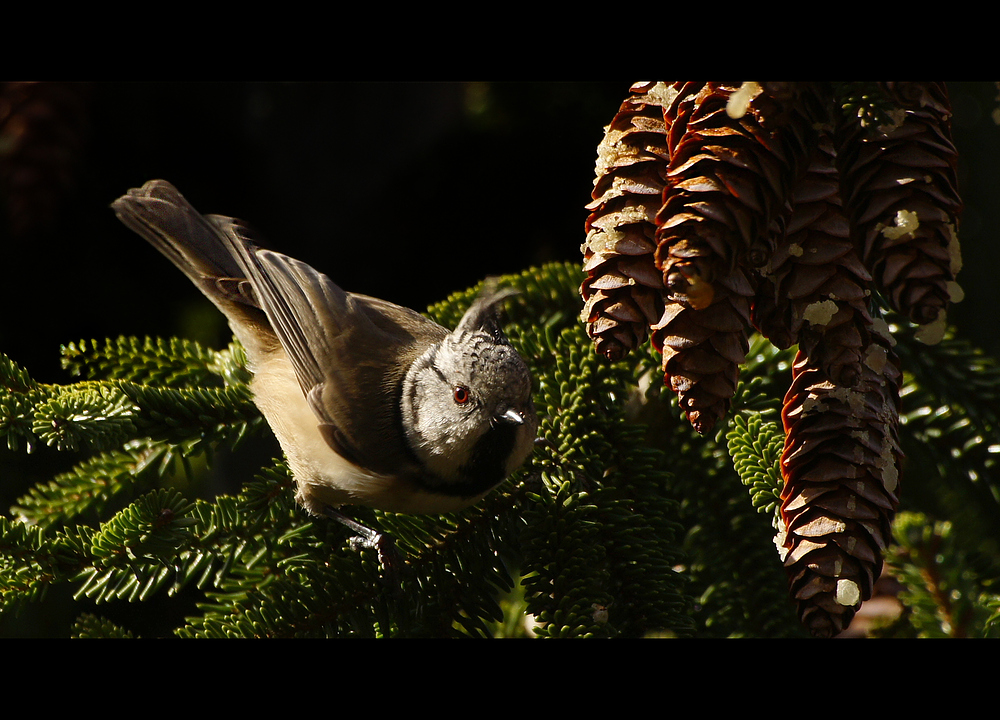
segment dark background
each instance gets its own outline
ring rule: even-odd
[[[156,177],[172,181],[201,212],[237,216],[253,223],[271,247],[312,264],[345,288],[421,309],[492,274],[516,272],[551,259],[579,261],[598,143],[629,89],[630,82],[258,83],[254,82],[82,83],[38,89],[60,113],[33,116],[37,132],[49,133],[63,153],[25,157],[0,194],[0,349],[42,382],[72,382],[59,365],[60,343],[122,335],[184,336],[223,348],[231,337],[223,318],[166,259],[117,221],[109,205],[117,196]],[[963,335],[999,356],[1000,292],[997,280],[1000,183],[1000,129],[993,118],[1000,106],[992,81],[948,84],[955,113],[953,132],[960,154],[960,188],[966,205],[960,233],[966,267],[958,277],[967,297],[948,314]],[[12,452],[0,446],[0,495],[2,512],[32,485],[73,464],[44,447],[34,457]],[[59,180],[55,183],[36,183],[46,172]]]
[[[129,189],[156,177],[170,180],[200,211],[239,217],[251,222],[271,247],[312,264],[348,290],[377,296],[420,309],[491,274],[514,272],[546,260],[578,257],[598,142],[629,88],[625,83],[99,83],[71,86],[82,98],[64,123],[81,138],[68,187],[14,231],[3,229],[4,280],[0,286],[0,349],[44,381],[64,381],[58,366],[59,343],[124,334],[183,335],[217,344],[229,341],[224,319],[170,263],[117,221],[108,204]]]
[[[87,83],[67,86],[79,100],[61,100],[66,112],[59,131],[78,140],[65,161],[64,187],[33,203],[8,195],[0,199],[0,234],[4,254],[0,282],[0,349],[45,382],[67,382],[58,365],[58,345],[74,340],[131,334],[183,335],[221,346],[229,337],[223,318],[170,263],[117,221],[108,205],[122,193],[155,177],[172,181],[199,210],[250,220],[271,247],[312,264],[347,289],[381,297],[420,309],[491,274],[515,272],[548,260],[578,260],[598,143],[630,85],[624,82],[227,83]],[[949,313],[962,332],[995,354],[1000,353],[996,330],[1000,317],[998,284],[993,277],[1000,250],[996,235],[1000,173],[1000,130],[990,115],[1000,107],[993,82],[949,84],[955,114],[954,137],[961,154],[960,185],[966,206],[960,231],[966,266],[958,278],[968,298]]]

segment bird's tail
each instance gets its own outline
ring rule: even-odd
[[[240,339],[244,339],[240,326],[248,322],[268,330],[269,325],[253,288],[241,266],[237,256],[253,253],[256,247],[250,230],[239,221],[230,218],[199,213],[172,184],[163,180],[152,180],[120,197],[112,203],[113,210],[124,224],[149,242],[183,272],[227,317]]]

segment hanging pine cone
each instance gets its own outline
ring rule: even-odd
[[[50,225],[63,198],[74,185],[76,164],[82,151],[87,131],[86,97],[89,86],[79,83],[41,82],[10,82],[0,85],[0,188],[5,200],[11,229],[16,235]]]
[[[844,202],[852,224],[859,253],[891,307],[920,325],[941,319],[952,295],[958,292],[954,281],[961,264],[957,238],[957,223],[962,204],[957,191],[957,152],[951,140],[950,121],[951,111],[944,83],[879,83],[886,97],[898,104],[899,110],[891,114],[897,124],[874,129],[863,127],[852,118],[843,118],[837,132],[838,158]]]
[[[798,604],[801,620],[817,636],[831,636],[845,629],[862,601],[869,598],[882,566],[882,553],[891,537],[891,521],[898,502],[900,447],[898,437],[900,368],[887,331],[873,333],[857,386],[853,390],[833,383],[801,350],[794,361],[792,385],[786,395],[782,417],[787,437],[781,463],[785,482],[782,499],[784,563],[789,575],[791,594]]]
[[[774,109],[784,106],[757,84],[747,86],[719,83],[676,83],[677,97],[664,109],[670,158],[662,207],[657,215],[657,266],[663,272],[667,302],[663,317],[651,328],[653,345],[662,353],[665,380],[678,395],[680,405],[697,431],[706,434],[726,411],[737,387],[739,365],[745,360],[751,301],[755,291],[756,268],[765,264],[773,252],[792,181],[801,161],[794,153],[803,151],[802,135],[788,131],[789,120]]]
[[[580,289],[585,305],[582,315],[598,352],[614,362],[646,340],[649,326],[661,317],[663,306],[663,280],[653,261],[655,226],[653,219],[660,205],[667,154],[662,104],[670,98],[664,83],[636,83],[607,130],[599,147],[593,202],[586,207],[592,211],[586,223],[587,239],[582,249],[587,276]]]
[[[867,329],[872,322],[868,310],[870,276],[858,259],[841,205],[834,151],[829,133],[823,131],[811,153],[812,162],[792,188],[793,207],[784,236],[766,268],[762,269],[763,280],[753,307],[753,322],[763,335],[782,348],[795,344],[830,378],[844,387],[854,387],[861,373],[862,354],[870,342]]]

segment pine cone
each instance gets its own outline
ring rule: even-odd
[[[670,160],[662,206],[657,216],[657,265],[663,272],[670,299],[696,309],[707,307],[713,300],[712,286],[718,278],[726,276],[753,253],[753,265],[763,264],[770,252],[767,228],[771,218],[778,214],[773,208],[775,195],[783,199],[784,189],[780,184],[781,163],[756,136],[752,113],[733,120],[726,111],[730,97],[739,87],[718,83],[684,83],[677,86],[678,94],[673,103],[665,109]]]
[[[695,430],[702,434],[708,433],[725,413],[736,390],[740,365],[745,359],[749,348],[746,327],[749,322],[750,307],[746,294],[750,286],[743,271],[737,268],[733,273],[717,282],[713,304],[701,309],[694,309],[675,302],[668,302],[660,321],[652,326],[652,343],[661,354],[665,381],[678,396],[680,407]],[[729,286],[735,283],[743,283],[733,288]]]
[[[768,267],[762,269],[763,278],[753,308],[752,319],[755,326],[776,345],[783,348],[795,344],[830,378],[843,387],[853,387],[861,374],[862,354],[869,344],[868,329],[872,321],[867,308],[871,278],[857,257],[841,206],[838,180],[831,137],[824,131],[812,151],[812,163],[792,188],[793,208],[783,240],[779,243]]]
[[[944,83],[880,83],[886,95],[902,108],[896,113],[897,125],[870,130],[851,118],[842,119],[837,133],[838,161],[845,204],[860,255],[891,307],[921,325],[941,318],[956,287],[954,281],[961,264],[957,235],[961,203],[957,190],[957,152],[951,140],[949,103]]]
[[[833,635],[844,629],[863,599],[870,597],[897,504],[900,369],[885,322],[870,315],[872,277],[892,306],[933,331],[941,324],[960,264],[956,228],[961,205],[956,189],[956,152],[950,138],[948,99],[942,85],[931,83],[844,84],[836,87],[810,83],[709,83],[637,86],[608,131],[606,164],[599,163],[585,254],[589,276],[584,283],[585,315],[599,352],[616,358],[642,341],[653,307],[663,312],[650,326],[652,345],[662,353],[664,375],[697,432],[708,432],[728,408],[747,349],[749,321],[778,347],[800,346],[783,414],[786,441],[782,464],[785,483],[782,508],[784,560],[803,622],[817,635]],[[649,270],[649,243],[655,241],[654,268],[663,274],[661,284],[637,279]],[[637,287],[663,293],[660,305],[642,305],[636,298]],[[655,235],[650,227],[656,181],[663,185],[662,205],[655,213]],[[642,95],[654,87],[663,112],[662,130],[657,122],[655,103]],[[612,143],[612,130],[619,121],[626,125]],[[832,117],[835,105],[848,112]]]
[[[646,340],[649,326],[660,318],[663,308],[663,278],[654,265],[655,235],[654,216],[660,205],[667,154],[662,105],[669,97],[664,83],[637,83],[609,126],[599,147],[593,202],[586,206],[591,212],[586,224],[587,238],[582,249],[587,276],[580,289],[585,305],[582,315],[597,351],[612,361],[618,360]]]
[[[898,440],[900,367],[886,329],[873,333],[857,387],[849,389],[830,381],[823,371],[800,350],[793,366],[793,382],[786,396],[782,416],[787,437],[781,463],[785,483],[782,498],[784,564],[788,573],[792,597],[797,601],[801,620],[815,636],[833,636],[846,628],[862,601],[869,598],[882,566],[882,553],[891,537],[891,521],[898,502],[900,445]],[[880,318],[873,327],[885,327]]]
[[[781,113],[783,103],[754,82],[743,86],[719,83],[677,83],[677,98],[664,110],[670,159],[663,205],[657,215],[657,267],[663,271],[667,303],[663,318],[653,328],[653,345],[662,352],[665,379],[679,396],[680,405],[698,432],[707,433],[728,408],[748,346],[747,331],[757,275],[751,270],[765,264],[773,252],[791,183],[801,163],[795,154],[804,152],[805,137],[788,131],[788,118]]]

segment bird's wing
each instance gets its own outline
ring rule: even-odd
[[[201,214],[168,182],[155,179],[117,199],[112,206],[122,222],[149,241],[187,275],[228,316],[232,328],[247,349],[269,354],[279,342],[288,357],[301,389],[316,416],[321,431],[332,448],[361,467],[388,474],[412,459],[403,439],[399,411],[399,390],[407,368],[426,346],[443,338],[448,331],[417,313],[385,301],[349,294],[304,262],[257,247],[261,245],[248,225],[232,218]]]
[[[244,224],[213,216],[212,221],[225,231],[243,251],[236,256],[292,365],[300,386],[319,421],[325,439],[336,451],[359,466],[387,474],[413,461],[406,445],[399,415],[399,393],[406,370],[423,348],[445,336],[448,331],[415,312],[387,302],[345,292],[323,274],[303,262],[275,252],[255,248]]]

